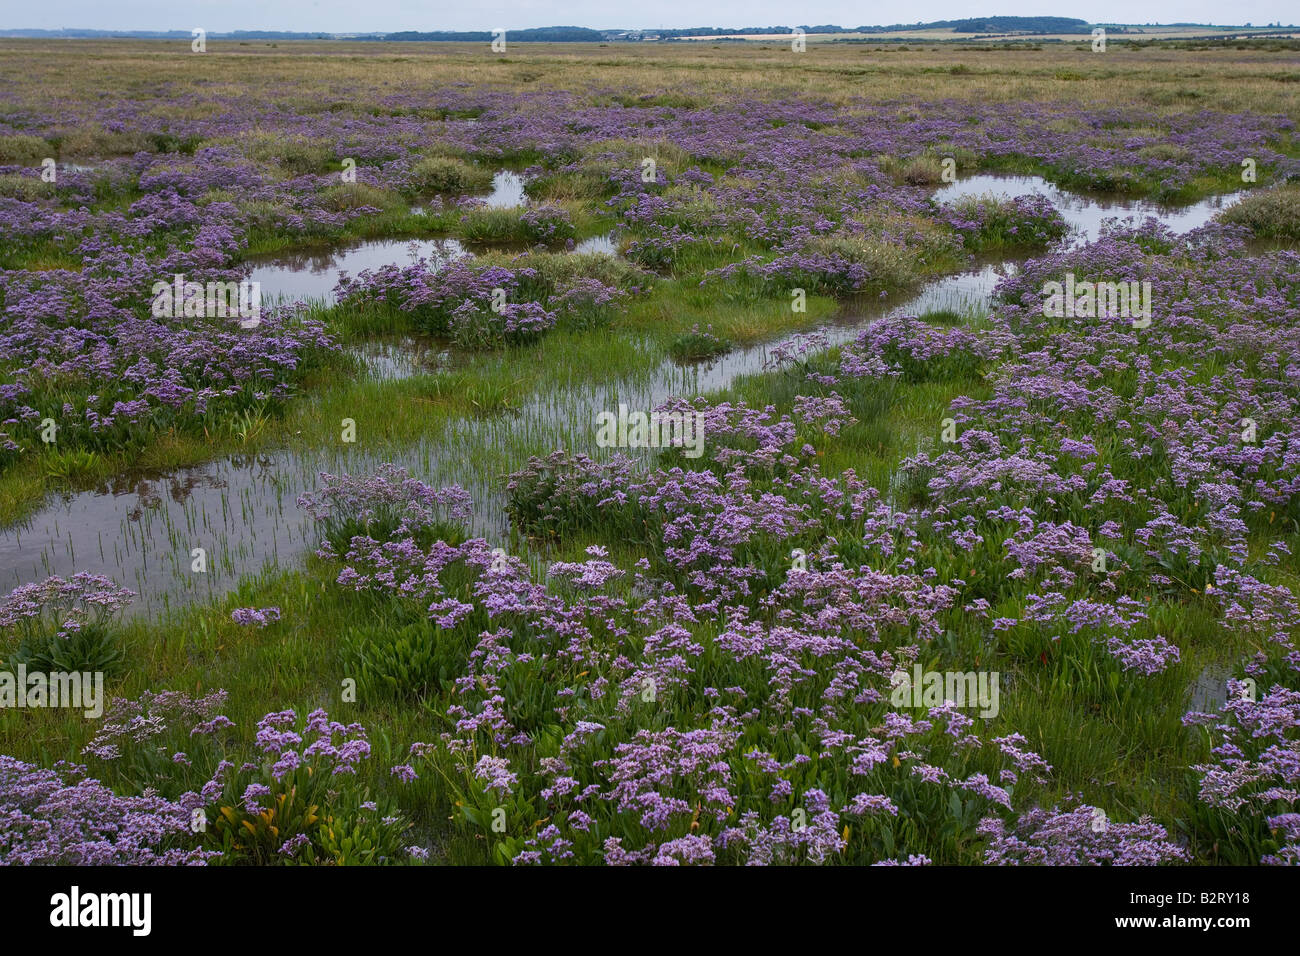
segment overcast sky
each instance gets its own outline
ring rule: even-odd
[[[344,32],[382,32],[402,30],[490,30],[565,25],[605,28],[786,25],[831,23],[847,27],[995,15],[1062,15],[1098,22],[1143,23],[1187,22],[1260,25],[1275,21],[1288,24],[1300,19],[1295,0],[1243,0],[1229,4],[1218,0],[1076,0],[917,0],[906,4],[849,2],[845,0],[803,0],[797,3],[774,0],[657,0],[647,3],[612,3],[607,0],[343,0],[62,0],[57,3],[21,3],[5,0],[0,15],[0,29],[47,28],[83,28],[133,30],[187,30],[199,26],[213,33],[242,29]]]

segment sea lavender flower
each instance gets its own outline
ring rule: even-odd
[[[234,622],[243,626],[255,626],[259,628],[264,628],[281,619],[281,610],[277,607],[258,608],[237,608],[231,613],[231,617]]]

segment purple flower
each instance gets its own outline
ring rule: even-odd
[[[264,628],[281,618],[281,610],[277,607],[270,607],[262,609],[248,608],[239,608],[232,611],[231,618],[235,623],[246,626],[253,626]]]

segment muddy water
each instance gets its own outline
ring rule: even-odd
[[[610,232],[605,234],[591,237],[577,241],[571,251],[578,253],[598,253],[610,255],[618,255],[618,246],[615,232]]]
[[[486,205],[493,208],[503,208],[520,207],[526,205],[525,186],[525,178],[515,171],[503,170],[495,174],[491,191],[486,196],[481,197]]]
[[[331,246],[327,249],[297,252],[268,259],[254,259],[249,280],[259,283],[263,302],[318,300],[333,304],[335,288],[343,272],[355,277],[363,268],[373,270],[391,264],[406,265],[423,258],[438,266],[472,254],[457,239],[422,239],[418,240],[385,240],[363,241]]]
[[[1109,218],[1142,220],[1153,216],[1179,234],[1205,224],[1218,212],[1235,204],[1243,196],[1241,192],[1211,197],[1190,205],[1178,206],[1163,205],[1145,201],[1092,196],[1059,189],[1040,177],[983,174],[965,178],[936,190],[934,197],[936,201],[946,204],[965,197],[989,195],[1005,198],[1034,194],[1045,195],[1063,216],[1071,229],[1071,240],[1077,245],[1099,238],[1102,223]]]
[[[388,460],[435,484],[460,483],[471,493],[477,506],[476,530],[497,542],[505,539],[500,477],[560,445],[597,456],[605,454],[595,447],[595,414],[622,404],[646,410],[673,396],[691,396],[727,386],[740,375],[762,371],[771,347],[765,344],[737,350],[706,364],[685,366],[664,359],[617,381],[552,388],[506,414],[457,420],[442,431],[402,447],[379,447],[366,441],[366,422],[359,422],[356,444],[307,442],[259,456],[233,457],[170,473],[118,479],[91,491],[57,497],[22,526],[0,531],[0,591],[51,575],[96,570],[139,592],[135,613],[152,612],[231,591],[242,575],[294,560],[317,545],[314,532],[295,499],[316,486],[318,472],[365,472]],[[986,309],[1000,274],[1016,264],[988,263],[977,269],[935,280],[914,295],[892,300],[851,303],[826,331],[831,345],[850,341],[862,323],[882,315],[950,310],[961,313]],[[937,194],[942,202],[965,190],[979,194],[996,190],[1007,196],[1043,189],[1077,230],[1094,230],[1106,216],[1150,213],[1149,204],[1100,202],[1063,193],[1036,179],[975,177]],[[384,378],[404,377],[444,366],[450,358],[433,345],[413,338],[371,342],[357,351],[370,374]],[[325,255],[282,258],[275,268],[303,275],[324,274],[346,263],[350,271],[404,259],[407,242],[369,243]],[[1181,231],[1203,223],[1221,206],[1208,201],[1173,213],[1150,212]],[[455,241],[441,240],[442,245],[426,247],[447,258],[465,252]],[[205,548],[208,571],[192,572],[192,548]],[[275,288],[264,283],[264,297]]]
[[[390,265],[407,265],[426,258],[435,269],[457,259],[473,256],[474,252],[459,240],[444,238],[409,240],[366,240],[331,246],[325,249],[302,251],[287,255],[253,259],[249,281],[258,282],[263,302],[318,300],[328,304],[335,303],[334,289],[343,273],[354,277],[363,269],[373,270]],[[617,254],[616,240],[613,232],[577,241],[569,252]],[[523,246],[496,246],[497,250],[522,254],[528,250]]]
[[[408,378],[414,375],[436,372],[451,367],[453,354],[445,347],[425,336],[403,335],[375,339],[349,349],[352,355],[356,357],[370,376],[379,380],[390,380]]]
[[[492,187],[487,193],[478,195],[473,198],[481,200],[484,205],[491,208],[508,208],[521,207],[527,204],[525,189],[526,181],[522,175],[510,170],[501,170],[494,174]],[[426,215],[428,202],[423,202],[410,208],[413,214]]]

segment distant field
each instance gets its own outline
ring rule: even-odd
[[[325,41],[210,43],[207,57],[193,58],[185,41],[0,40],[0,68],[5,71],[11,101],[21,90],[24,101],[57,105],[64,96],[90,96],[95,90],[155,82],[161,69],[174,90],[217,83],[228,89],[240,81],[256,88],[276,83],[302,84],[310,80],[316,93],[288,91],[287,96],[305,98],[346,87],[364,97],[380,95],[385,89],[423,88],[433,82],[464,82],[502,89],[549,89],[616,84],[673,89],[691,97],[733,93],[738,83],[751,90],[797,92],[842,102],[851,97],[959,98],[997,101],[1069,99],[1112,104],[1144,102],[1157,110],[1181,110],[1193,106],[1220,109],[1254,109],[1300,116],[1296,84],[1300,71],[1300,52],[1226,49],[1195,51],[1110,47],[1106,53],[1092,53],[1088,37],[1074,37],[1075,42],[1041,49],[958,50],[947,44],[929,44],[905,50],[815,43],[803,54],[792,54],[787,45],[724,44],[717,47],[677,43],[515,44],[505,56],[492,55],[484,44],[335,42]],[[249,64],[250,76],[241,80],[230,72]]]

